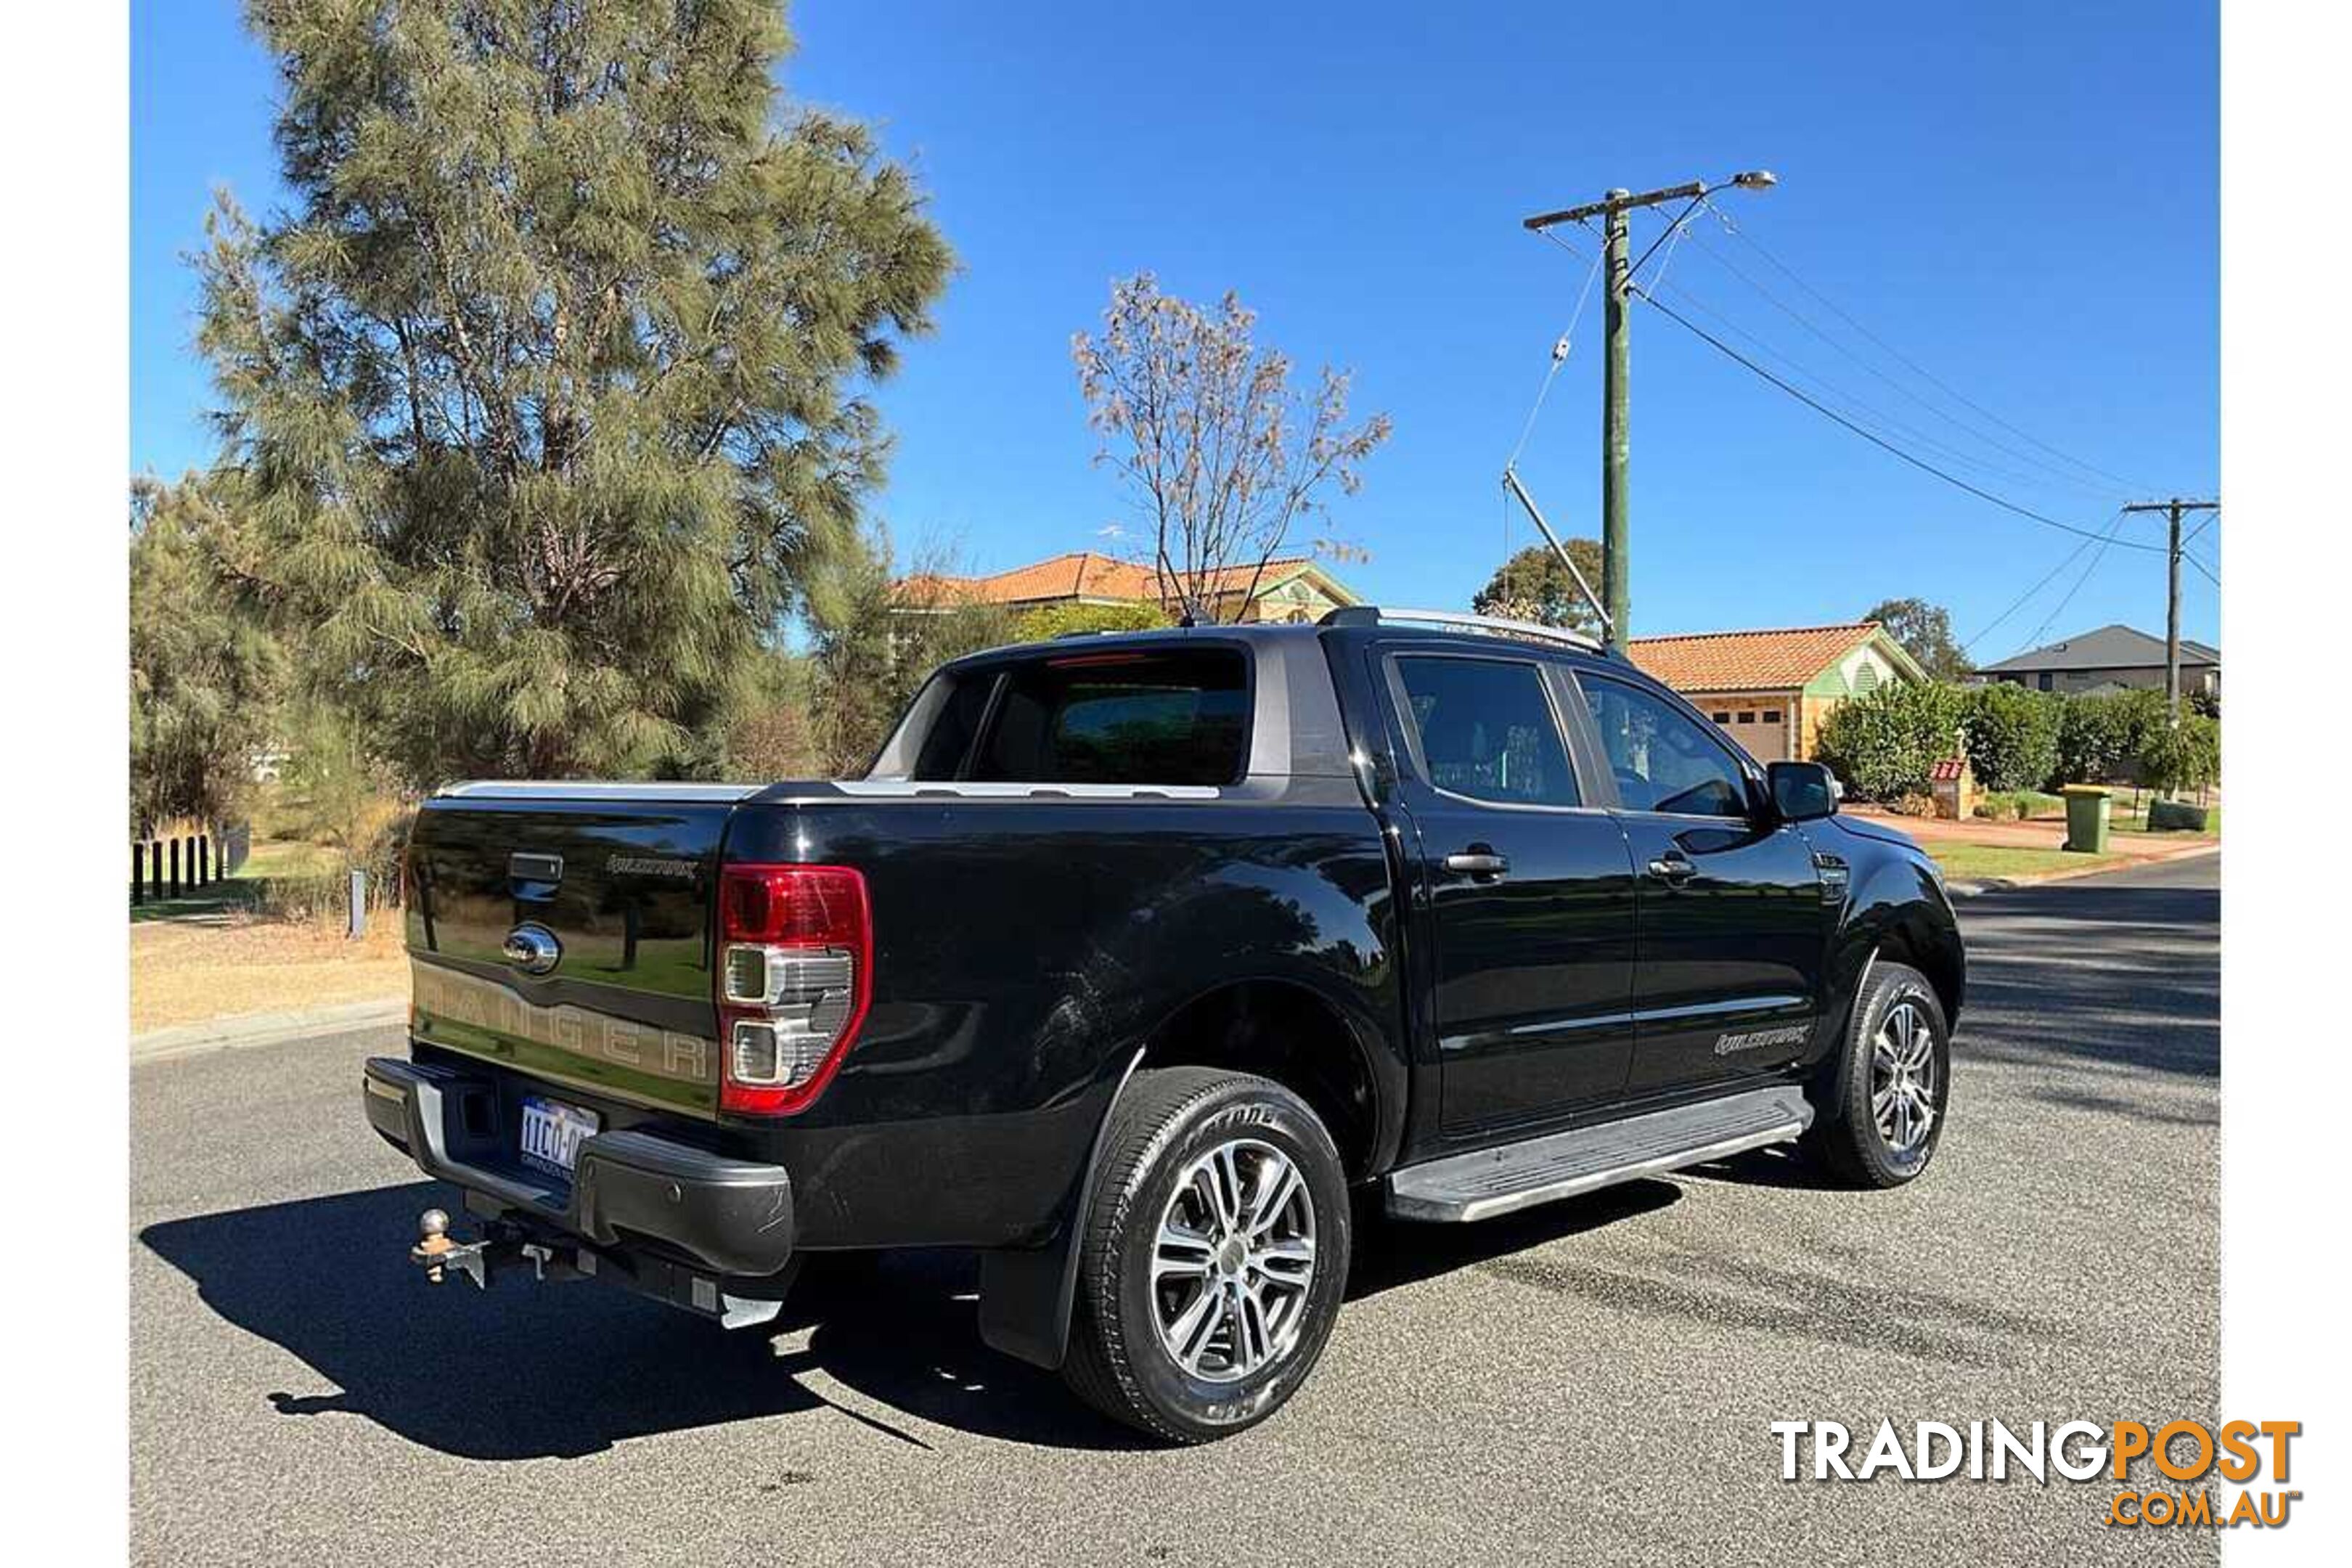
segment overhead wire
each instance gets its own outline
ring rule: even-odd
[[[1905,437],[1912,446],[1935,453],[1949,463],[1994,480],[2030,487],[2049,485],[2047,477],[2007,468],[1946,441],[1854,395],[1706,304],[1686,289],[1677,286],[1664,290],[1686,307],[1714,321],[1721,330],[1748,343],[1763,359],[1777,363],[1784,374],[1811,390],[1816,398],[1839,407],[1852,418]]]
[[[2007,477],[2027,484],[2063,485],[2103,497],[2111,495],[2115,487],[2088,480],[1953,416],[1862,355],[1786,301],[1700,236],[1693,236],[1693,242],[1734,278],[1808,333],[1925,413],[2012,460],[2037,471],[2030,475],[2011,470]],[[1908,432],[1920,440],[1935,440],[1913,427]],[[1883,424],[1897,423],[1883,413],[1877,416]],[[1709,211],[1723,222],[1723,215],[1710,205]],[[1977,458],[1980,467],[1993,468]]]
[[[2073,467],[2113,483],[2133,489],[2147,489],[2105,468],[2068,453],[2016,425],[1958,390],[1867,327],[1804,279],[1721,210],[1710,207],[1726,231],[1803,292],[1887,355],[1957,402],[1993,424]]]
[[[1783,374],[1808,386],[1815,399],[1835,405],[1851,418],[1901,434],[1914,446],[1937,454],[1948,463],[1976,471],[1979,476],[2007,483],[2032,486],[2049,484],[2046,476],[2019,472],[1954,446],[1857,396],[1727,318],[1683,288],[1664,286],[1664,259],[1649,285],[1633,284],[1633,291],[1651,299],[1661,289],[1717,323],[1722,330],[1751,345],[1758,353],[1781,366]],[[1581,252],[1548,228],[1538,232],[1569,255],[1586,259]],[[1654,240],[1643,258],[1682,231],[1669,227]],[[1598,252],[1592,259],[1597,264],[1601,258]],[[1687,229],[1684,219],[1675,222]]]
[[[2102,538],[2096,531],[2060,520],[1978,485],[1917,456],[1825,404],[1688,320],[1654,294],[1643,291],[1642,297],[1664,316],[1748,371],[1809,407],[1904,462],[1986,502],[2046,527],[2086,538]],[[2113,542],[2123,548],[2158,552],[2165,547],[2118,539]]]
[[[1976,633],[1962,643],[1963,651],[1970,649],[2007,620],[2058,576],[2091,546],[2093,540],[2086,539],[2077,542],[2059,563]]]
[[[2128,514],[2119,510],[2108,526],[2107,533],[2068,590],[2027,638],[2024,645],[2026,648],[2040,647],[2042,636],[2065,609],[2100,563]]]

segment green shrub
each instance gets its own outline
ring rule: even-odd
[[[1889,684],[1836,705],[1823,721],[1816,749],[1818,759],[1829,765],[1858,797],[1888,802],[1928,791],[1933,763],[1956,752],[1963,699],[1959,689],[1944,683]]]
[[[1994,682],[1975,688],[1967,694],[1961,724],[1970,764],[1979,786],[2000,791],[2040,789],[2058,769],[2061,719],[2059,700],[2011,682]]]
[[[2201,714],[2184,713],[2178,725],[2158,726],[2144,742],[2137,768],[2142,784],[2161,793],[2202,787],[2218,780],[2220,765],[2220,728],[2218,722]]]
[[[2160,691],[2138,689],[2126,691],[2083,694],[2062,699],[2058,757],[2053,783],[2105,783],[2123,779],[2138,759],[2149,736],[2165,723],[2165,710]]]

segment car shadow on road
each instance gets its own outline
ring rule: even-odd
[[[405,1257],[417,1213],[429,1206],[458,1207],[446,1187],[421,1182],[152,1224],[139,1234],[145,1246],[195,1282],[205,1303],[232,1324],[287,1349],[331,1386],[254,1391],[285,1416],[362,1415],[409,1440],[457,1457],[493,1460],[587,1456],[635,1436],[829,1408],[918,1447],[929,1446],[920,1428],[894,1422],[891,1413],[1009,1440],[1078,1449],[1136,1447],[1135,1435],[1085,1408],[1053,1375],[987,1350],[976,1331],[977,1265],[963,1254],[896,1254],[875,1268],[812,1279],[770,1330],[732,1331],[604,1283],[536,1285],[524,1277],[484,1291],[460,1280],[430,1287]]]
[[[1643,1180],[1614,1185],[1581,1197],[1543,1205],[1466,1226],[1390,1220],[1366,1203],[1357,1205],[1353,1263],[1346,1299],[1354,1300],[1504,1258],[1666,1208],[1682,1199],[1682,1189],[1668,1180]]]
[[[319,1375],[323,1387],[256,1388],[252,1396],[288,1418],[361,1415],[408,1440],[455,1457],[493,1461],[588,1456],[635,1437],[772,1416],[831,1411],[920,1449],[931,1426],[1046,1447],[1103,1450],[1143,1447],[1140,1437],[1085,1407],[1055,1375],[986,1348],[977,1331],[978,1261],[960,1252],[893,1253],[865,1268],[812,1269],[775,1325],[737,1333],[604,1283],[539,1285],[519,1277],[483,1291],[459,1279],[430,1287],[405,1256],[417,1213],[429,1206],[457,1207],[446,1188],[420,1182],[155,1223],[139,1234],[151,1251],[194,1281],[205,1304],[236,1327],[281,1346]],[[1357,1299],[1508,1257],[1673,1205],[1681,1191],[1667,1182],[1643,1182],[1472,1226],[1406,1225],[1362,1213],[1348,1296]],[[133,1330],[156,1305],[134,1299]]]

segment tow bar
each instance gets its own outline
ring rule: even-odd
[[[488,1289],[493,1274],[505,1265],[528,1260],[536,1279],[543,1283],[592,1276],[597,1271],[594,1255],[581,1249],[566,1252],[530,1239],[521,1227],[498,1220],[485,1221],[480,1240],[458,1244],[448,1236],[448,1214],[434,1207],[419,1216],[419,1239],[410,1251],[411,1261],[423,1268],[428,1284],[440,1285],[452,1270],[471,1279],[478,1288]]]
[[[486,1289],[509,1266],[528,1261],[534,1279],[543,1283],[605,1275],[631,1289],[717,1321],[726,1329],[754,1327],[773,1321],[782,1310],[782,1299],[742,1299],[722,1290],[719,1280],[660,1258],[640,1257],[601,1259],[594,1250],[535,1240],[525,1227],[505,1219],[484,1219],[479,1241],[457,1243],[448,1236],[449,1215],[438,1208],[426,1210],[418,1217],[419,1237],[408,1255],[432,1285],[441,1285],[453,1271]],[[800,1258],[793,1258],[785,1282],[799,1270]]]

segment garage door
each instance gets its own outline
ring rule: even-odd
[[[1786,759],[1790,754],[1788,741],[1788,710],[1785,704],[1762,705],[1744,703],[1733,707],[1708,707],[1708,715],[1754,757],[1762,763]]]

